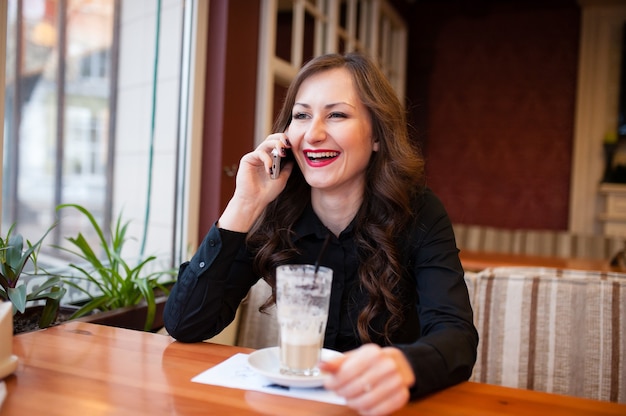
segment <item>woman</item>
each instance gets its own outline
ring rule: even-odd
[[[333,269],[333,287],[324,347],[348,353],[338,360],[321,364],[323,370],[333,373],[324,386],[345,397],[349,406],[364,414],[387,414],[405,405],[409,400],[468,379],[475,361],[478,336],[472,322],[472,312],[451,224],[443,205],[424,184],[424,160],[409,142],[404,111],[387,80],[371,61],[358,54],[318,56],[303,67],[289,89],[271,135],[252,152],[241,158],[234,195],[190,262],[184,263],[165,309],[165,325],[170,334],[181,341],[194,342],[216,335],[232,321],[240,302],[260,277],[274,287],[276,265],[288,263],[314,263],[329,232],[332,237],[321,264]],[[293,160],[286,163],[276,179],[271,179],[272,150]]]

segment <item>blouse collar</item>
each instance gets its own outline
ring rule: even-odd
[[[295,242],[302,238],[313,235],[320,239],[325,239],[327,234],[331,232],[321,221],[313,209],[310,202],[305,208],[304,211],[293,227],[295,234],[292,241]],[[339,238],[351,236],[353,232],[354,226],[356,220],[354,218],[347,227],[340,234]]]

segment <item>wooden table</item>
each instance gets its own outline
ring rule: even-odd
[[[564,269],[569,269],[591,271],[616,272],[623,272],[625,271],[611,266],[608,260],[585,259],[579,258],[567,258],[544,256],[536,256],[506,253],[488,252],[478,252],[465,250],[461,250],[460,257],[464,269],[470,271],[480,271],[489,267],[509,267],[513,266],[534,267],[542,267]]]
[[[167,336],[74,321],[50,329],[18,335],[13,340],[14,353],[21,359],[16,372],[6,379],[8,394],[0,411],[1,416],[48,415],[198,415],[202,414],[231,415],[263,414],[268,415],[351,415],[356,414],[345,406],[302,400],[289,397],[195,383],[190,381],[192,377],[219,363],[238,352],[249,353],[249,349],[205,343],[185,344],[174,341]],[[396,414],[401,415],[560,415],[626,415],[626,406],[617,404],[468,382],[466,382],[409,404]]]

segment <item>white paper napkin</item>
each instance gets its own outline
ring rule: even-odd
[[[345,405],[345,399],[337,395],[333,392],[326,390],[322,387],[316,388],[299,388],[279,386],[256,372],[248,365],[248,354],[238,353],[230,358],[192,378],[192,382],[261,392],[335,404]]]

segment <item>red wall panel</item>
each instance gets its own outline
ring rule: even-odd
[[[523,1],[483,2],[480,8],[461,7],[459,2],[435,2],[416,8],[411,30],[408,72],[416,77],[408,82],[411,116],[422,142],[427,161],[428,183],[443,200],[454,222],[512,228],[567,229],[568,218],[580,18],[580,10],[574,1],[533,2]]]

